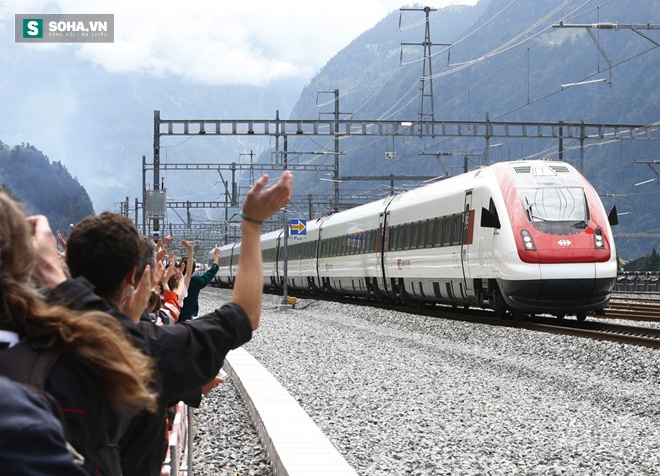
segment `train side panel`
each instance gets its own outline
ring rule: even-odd
[[[316,261],[318,241],[318,220],[313,220],[306,223],[305,234],[288,235],[286,254],[287,254],[287,268],[286,272],[288,289],[292,291],[298,291],[306,294],[315,289],[318,280],[316,268]],[[278,258],[279,280],[280,286],[283,282],[284,276],[284,250],[281,244]]]
[[[283,234],[283,230],[277,230],[277,231],[264,234],[261,237],[262,262],[263,274],[263,283],[265,289],[273,290],[278,289],[281,284],[279,277],[278,261],[278,257],[281,240]]]
[[[233,286],[234,278],[235,277],[234,272],[235,266],[233,265],[234,259],[234,253],[236,249],[240,250],[240,243],[232,243],[220,247],[221,254],[218,265],[219,269],[214,278],[212,284],[227,287]],[[213,249],[209,254],[209,260],[208,265],[212,264],[214,252]]]
[[[360,206],[328,217],[321,222],[319,228],[319,235],[321,242],[318,264],[318,272],[322,288],[329,292],[345,295],[369,296],[374,294],[374,284],[377,278],[379,258],[377,252],[377,241],[380,237],[379,226],[379,217],[389,199],[379,201]]]

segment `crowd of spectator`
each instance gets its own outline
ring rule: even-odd
[[[230,301],[212,312],[197,317],[199,292],[216,274],[220,250],[216,247],[214,264],[204,273],[195,275],[194,245],[184,240],[181,244],[188,252],[180,260],[170,251],[171,237],[158,242],[140,235],[134,224],[126,217],[108,212],[84,218],[71,229],[68,237],[54,235],[45,216],[26,216],[19,203],[4,192],[0,192],[0,390],[5,397],[0,408],[0,467],[18,475],[88,474],[93,475],[159,475],[166,448],[170,409],[180,401],[194,407],[199,405],[202,397],[223,381],[218,375],[228,352],[249,341],[260,322],[262,296],[261,223],[287,204],[291,196],[293,177],[287,170],[271,188],[266,174],[258,179],[248,193],[242,207],[242,241],[240,263]]]

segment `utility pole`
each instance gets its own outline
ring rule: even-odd
[[[286,207],[283,208],[283,242],[282,249],[283,257],[282,255],[283,263],[283,295],[278,309],[281,311],[289,311],[292,307],[289,301],[288,292],[288,248],[289,230],[288,215]],[[288,137],[285,133],[283,141],[283,172],[287,170],[288,166]]]
[[[334,106],[335,104],[334,112],[335,124],[334,147],[335,161],[334,159],[335,166],[333,178],[334,178],[334,198],[335,212],[339,212],[339,199],[340,195],[339,190],[339,182],[338,178],[339,174],[339,89],[334,89]]]
[[[339,149],[340,133],[340,119],[339,96],[339,88],[331,92],[334,94],[334,112],[332,113],[334,118],[334,127],[333,131],[334,141],[334,161],[333,180],[334,196],[334,208],[333,213],[339,211],[339,206],[340,192],[339,187],[340,181],[338,180],[339,172],[339,161],[340,153]],[[320,93],[328,93],[331,91],[320,91]]]
[[[239,158],[241,156],[248,156],[250,157],[249,162],[250,167],[249,172],[249,182],[250,186],[254,184],[254,171],[253,162],[254,154],[252,150],[250,150],[249,154],[239,154]]]
[[[420,80],[419,121],[422,122],[428,120],[435,121],[435,114],[433,87],[432,58],[431,46],[451,46],[451,44],[445,44],[441,43],[435,44],[431,42],[430,35],[430,11],[438,11],[427,6],[423,8],[401,8],[400,12],[409,11],[421,11],[425,12],[425,34],[423,43],[402,43],[401,56],[400,61],[402,60],[403,52],[403,46],[408,46],[412,45],[424,47],[423,71]],[[430,101],[430,106],[429,113],[425,111],[425,97]],[[422,127],[420,123],[419,130],[420,136],[422,135]],[[399,28],[401,27],[401,15],[400,13]],[[428,78],[428,88],[426,84]]]
[[[160,111],[156,110],[154,113],[154,133],[153,154],[154,158],[153,161],[154,167],[153,178],[153,188],[156,193],[158,190],[160,179],[160,136],[159,131],[160,115]],[[159,221],[157,217],[153,217],[153,239],[157,242],[160,237],[159,234]]]

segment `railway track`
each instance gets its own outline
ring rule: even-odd
[[[609,305],[605,310],[605,314],[599,317],[615,319],[624,319],[640,321],[660,322],[660,299],[647,297],[628,297],[616,296],[610,301]]]
[[[615,324],[599,321],[562,320],[558,322],[555,318],[536,317],[527,321],[519,322],[519,327],[532,330],[584,337],[594,339],[642,346],[654,348],[660,348],[660,329],[656,328]]]
[[[349,304],[368,306],[405,313],[423,315],[434,317],[515,328],[520,328],[557,334],[570,335],[606,341],[656,348],[660,348],[660,328],[645,326],[625,325],[605,322],[601,319],[624,319],[638,321],[651,321],[660,322],[660,301],[649,298],[628,298],[616,297],[605,311],[605,315],[590,315],[591,319],[580,321],[571,318],[563,319],[541,316],[528,316],[522,320],[496,318],[493,311],[488,310],[438,305],[434,306],[422,306],[415,308],[389,304],[380,304],[360,299],[328,299]]]

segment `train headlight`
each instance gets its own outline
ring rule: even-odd
[[[604,244],[604,239],[602,230],[598,227],[595,231],[594,236],[594,245],[596,249],[604,249],[605,245]]]
[[[521,232],[522,239],[525,250],[530,250],[528,251],[536,250],[536,247],[532,237],[529,231],[525,229],[524,228]]]

